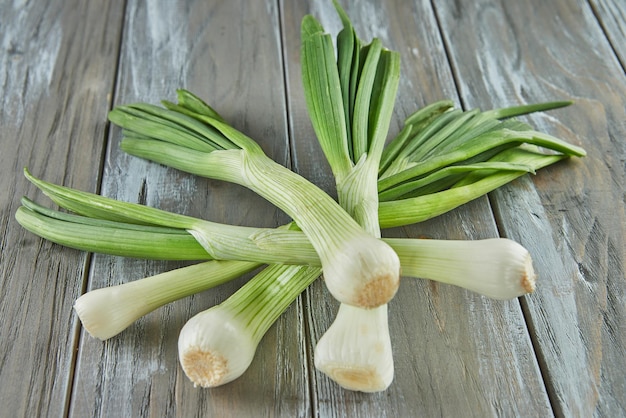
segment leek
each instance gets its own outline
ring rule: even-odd
[[[400,267],[398,257],[388,245],[365,232],[332,198],[305,179],[268,158],[254,141],[231,127],[213,114],[202,113],[196,104],[203,102],[188,92],[180,90],[178,104],[164,103],[166,109],[144,104],[118,106],[110,112],[110,120],[124,129],[125,137],[121,145],[122,149],[131,154],[173,166],[199,175],[240,184],[258,193],[290,215],[307,236],[320,257],[326,285],[333,296],[342,302],[370,308],[383,304],[392,298],[398,288]],[[204,109],[211,108],[203,104]]]
[[[334,2],[344,26],[337,38],[338,51],[337,64],[333,62],[334,52],[330,35],[324,33],[321,25],[311,16],[304,17],[302,24],[302,75],[308,112],[318,139],[334,174],[340,204],[371,236],[380,237],[377,180],[378,169],[391,117],[399,80],[400,67],[398,54],[383,48],[380,40],[375,39],[368,45],[363,45],[342,8]],[[367,392],[384,391],[392,382],[394,373],[392,349],[388,326],[386,304],[367,310],[342,304],[333,323],[317,343],[314,354],[315,366],[344,388]]]
[[[180,268],[143,279],[89,291],[78,298],[74,304],[74,308],[86,331],[92,336],[101,340],[105,340],[114,336],[121,332],[138,319],[159,307],[174,301],[214,287],[236,278],[253,270],[259,265],[251,262],[231,261],[210,261]]]
[[[213,387],[225,384],[242,375],[251,363],[259,341],[286,308],[319,276],[321,269],[316,267],[273,265],[264,269],[224,302],[192,317],[181,330],[178,343],[179,359],[185,373],[196,386]]]
[[[16,220],[26,229],[42,237],[58,244],[81,250],[119,256],[166,260],[209,260],[213,259],[191,233],[183,228],[163,226],[162,220],[171,214],[175,219],[178,215],[137,204],[123,202],[86,192],[81,192],[55,185],[36,178],[29,174],[29,178],[57,202],[70,204],[64,208],[96,216],[102,214],[104,218],[75,215],[46,208],[26,198],[21,199],[23,206],[16,211]],[[520,286],[517,294],[486,292],[484,282],[496,288],[505,288],[509,283],[522,282],[524,275],[483,275],[489,264],[513,271],[520,266],[512,265],[512,254],[516,251],[522,259],[528,251],[518,245],[514,252],[490,258],[489,254],[498,244],[488,244],[491,240],[462,241],[406,238],[382,238],[398,254],[404,276],[434,280],[465,288],[498,299],[508,299],[528,293]],[[231,236],[232,246],[240,248],[256,247],[256,250],[242,255],[241,259],[261,265],[269,262],[283,264],[303,264],[320,267],[321,263],[314,249],[304,234],[288,225],[283,228],[251,228],[239,226],[216,224],[225,236]],[[141,216],[142,211],[160,213],[159,223],[151,224],[147,221],[151,218]],[[106,212],[94,212],[97,207],[107,207]],[[514,242],[499,237],[496,242]],[[126,222],[115,220],[123,215]],[[192,217],[195,223],[206,222]],[[256,255],[263,252],[266,258]],[[199,286],[198,291],[206,289]]]
[[[197,174],[241,184],[255,191],[284,210],[297,222],[276,229],[229,226],[123,202],[46,183],[25,172],[25,176],[60,206],[75,214],[49,210],[25,198],[15,217],[21,225],[44,238],[79,249],[141,258],[211,260],[119,286],[89,291],[76,301],[75,308],[86,330],[96,338],[108,339],[153,309],[174,300],[218,285],[265,264],[271,263],[223,303],[193,317],[182,330],[179,339],[179,357],[184,371],[196,385],[211,387],[227,383],[245,372],[263,335],[293,300],[323,271],[330,291],[341,303],[336,319],[315,347],[315,366],[346,388],[368,392],[384,390],[393,380],[393,360],[387,320],[387,303],[397,290],[400,265],[407,276],[427,278],[463,287],[497,299],[513,298],[534,290],[535,277],[529,253],[517,243],[502,238],[469,242],[380,238],[380,228],[415,223],[439,215],[519,177],[572,155],[585,156],[585,150],[535,130],[511,117],[566,106],[570,102],[556,102],[488,111],[455,109],[451,101],[440,101],[409,115],[401,132],[384,148],[399,77],[399,54],[385,49],[377,39],[363,46],[342,8],[334,2],[345,28],[337,35],[337,62],[330,37],[313,17],[303,19],[302,73],[309,113],[318,138],[335,176],[340,205],[303,178],[270,160],[254,141],[230,127],[216,111],[188,91],[178,91],[178,103],[163,102],[164,108],[143,104],[116,107],[109,119],[123,128],[122,148],[129,153]]]

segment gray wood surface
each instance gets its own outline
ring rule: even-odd
[[[556,99],[574,99],[574,106],[528,118],[536,127],[584,147],[590,153],[585,159],[562,162],[429,222],[386,231],[384,235],[460,239],[506,236],[522,243],[532,252],[539,277],[537,292],[515,301],[493,301],[454,287],[413,279],[403,279],[398,296],[390,303],[390,323],[396,367],[394,384],[383,394],[362,394],[342,390],[312,366],[312,348],[335,316],[337,305],[319,281],[303,294],[262,340],[253,365],[241,379],[211,391],[192,387],[177,363],[177,333],[189,317],[225,299],[250,276],[159,309],[104,344],[82,330],[71,305],[86,290],[137,279],[183,265],[86,254],[51,244],[23,230],[13,219],[22,195],[46,202],[22,176],[23,166],[49,181],[220,222],[271,227],[287,221],[285,214],[242,187],[199,178],[126,155],[119,150],[120,131],[107,125],[106,114],[113,104],[174,98],[176,88],[188,88],[207,100],[236,127],[256,139],[272,158],[302,174],[333,195],[333,178],[315,139],[304,105],[299,66],[300,20],[312,12],[332,34],[341,28],[330,1],[208,1],[100,2],[39,0],[30,3],[0,1],[0,93],[0,180],[3,192],[0,196],[0,416],[237,416],[347,416],[529,416],[626,416],[626,211],[626,79],[624,71],[625,9],[619,0],[554,0],[429,2],[377,1],[343,2],[361,39],[380,37],[385,45],[402,53],[402,78],[391,131],[396,134],[405,115],[430,102],[449,97],[465,108],[487,108]]]
[[[78,324],[72,309],[73,301],[83,292],[87,258],[86,254],[52,245],[25,232],[13,218],[22,195],[41,198],[21,175],[26,165],[36,175],[83,190],[97,191],[105,141],[106,115],[116,74],[116,63],[123,13],[121,5],[74,1],[50,1],[46,2],[2,2],[0,6],[0,36],[2,48],[0,55],[0,95],[2,102],[0,110],[0,164],[1,168],[0,219],[1,253],[0,276],[0,416],[62,416],[67,409],[73,377]]]
[[[527,2],[499,2],[483,1],[460,11],[443,7],[438,9],[453,64],[457,69],[463,99],[467,106],[497,107],[519,102],[532,102],[555,98],[575,100],[574,107],[531,118],[534,125],[588,148],[588,158],[550,167],[533,178],[527,177],[494,193],[493,200],[502,234],[521,242],[534,254],[540,282],[538,291],[522,300],[545,375],[555,413],[564,416],[621,416],[626,410],[626,380],[624,374],[626,346],[626,290],[624,263],[626,259],[626,216],[624,211],[626,108],[626,77],[590,7],[585,2],[555,1],[531,5]],[[474,48],[459,47],[461,42],[470,43]]]
[[[624,47],[626,44],[626,7],[622,1],[618,0],[596,0],[590,1],[593,11],[601,26],[615,53],[618,57],[623,69],[626,65],[626,51]]]

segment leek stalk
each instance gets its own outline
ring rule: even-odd
[[[143,210],[161,212],[159,219],[167,219],[168,212],[146,207],[142,205],[124,202],[85,192],[76,191],[39,180],[29,175],[54,201],[73,203],[67,209],[71,208],[96,216],[93,207],[104,206],[108,208],[105,219],[71,214],[46,208],[25,198],[16,214],[16,220],[26,229],[44,238],[62,245],[81,250],[119,256],[166,260],[212,260],[213,258],[191,233],[183,229],[155,224],[128,223],[112,219],[139,213]],[[521,282],[524,275],[481,275],[488,263],[505,269],[514,253],[524,254],[524,247],[511,248],[512,252],[492,259],[488,257],[495,245],[486,245],[491,240],[462,241],[406,238],[382,238],[399,256],[404,277],[428,279],[451,284],[485,294],[482,283],[491,282],[493,286],[498,287],[498,281],[502,279],[501,288],[507,287],[509,283]],[[320,267],[321,263],[314,249],[304,234],[288,225],[283,228],[255,228],[218,224],[224,235],[231,237],[233,246],[241,248],[256,247],[255,251],[242,255],[242,259],[261,265],[269,262],[283,264],[303,264]],[[528,293],[519,285],[517,293],[489,293],[488,296],[499,299],[508,299]],[[146,222],[149,218],[133,215],[129,220]],[[260,256],[251,256],[257,252],[265,253],[265,259]],[[64,200],[58,197],[61,190],[64,194]],[[465,254],[473,254],[469,260]],[[486,257],[477,257],[483,252]],[[503,242],[511,240],[495,239]]]
[[[154,276],[117,285],[89,291],[78,298],[74,304],[74,308],[87,332],[92,336],[101,340],[105,340],[114,336],[121,332],[141,317],[164,305],[174,301],[214,287],[234,279],[258,267],[257,263],[237,261],[218,261],[214,260],[165,272]]]
[[[322,271],[319,267],[273,265],[264,269],[225,301],[192,317],[181,330],[178,343],[179,359],[185,373],[195,385],[206,387],[214,387],[230,382],[243,374],[252,361],[258,344],[269,328],[287,308]]]
[[[164,103],[167,109],[144,104],[118,106],[110,112],[110,120],[124,129],[126,138],[122,142],[122,149],[130,154],[173,166],[198,175],[236,183],[247,187],[264,197],[290,215],[306,235],[319,255],[328,289],[338,300],[358,306],[373,307],[383,304],[392,298],[398,288],[400,267],[398,257],[387,244],[365,232],[330,196],[302,177],[269,159],[254,141],[214,116],[206,113],[197,113],[199,107],[188,104],[202,102],[190,93],[180,90],[178,105]]]
[[[317,137],[334,174],[340,205],[372,236],[379,237],[377,173],[390,121],[399,81],[399,54],[382,48],[381,40],[375,39],[368,45],[363,46],[343,9],[335,2],[335,6],[345,26],[337,38],[338,51],[336,64],[332,59],[335,55],[330,37],[312,16],[304,17],[302,24],[302,63],[304,88],[307,106]],[[387,318],[387,303],[367,310],[342,303],[334,321],[317,343],[314,354],[314,366],[346,389],[369,392],[384,391],[391,383],[394,375],[393,358]],[[346,133],[335,137],[335,132]]]

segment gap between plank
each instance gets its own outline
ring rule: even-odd
[[[537,333],[532,323],[532,314],[524,296],[517,298],[522,313],[533,351],[546,392],[547,396],[553,415],[557,417],[564,417],[563,412],[559,406],[557,399],[557,393],[554,386],[551,382],[548,371],[549,369],[545,357],[542,352],[540,344],[537,337]],[[487,195],[499,237],[508,238],[504,228],[500,210],[498,209],[498,205],[491,192]]]
[[[76,366],[81,353],[79,352],[83,334],[80,319],[76,317],[72,332],[74,336],[72,340],[72,358],[70,362],[70,369],[67,395],[63,413],[63,417],[69,417],[75,392]],[[113,66],[115,73],[111,87],[109,91],[110,99],[108,106],[108,111],[112,110],[119,81],[122,49],[122,45],[124,37],[128,4],[127,0],[123,0],[121,7],[122,12],[120,29],[116,43],[117,47],[117,54],[115,54],[115,61]],[[110,145],[110,138],[111,124],[106,121],[103,133],[103,140],[101,151],[101,156],[96,175],[96,194],[101,194],[105,163],[108,154],[107,152]],[[88,286],[93,264],[93,253],[87,253],[85,260],[83,269],[81,295],[87,291]]]
[[[545,360],[541,354],[540,348],[531,320],[531,315],[527,305],[522,296],[518,300],[523,318],[537,365],[546,393],[553,416],[562,416],[562,411],[559,411],[554,388],[550,383],[547,366]],[[462,109],[466,110],[468,106],[462,95],[459,81],[460,77],[458,69],[454,64],[452,57],[451,49],[447,40],[443,33],[441,21],[433,0],[430,1],[432,12],[435,18],[444,50],[451,72],[457,94],[458,99]],[[499,238],[507,238],[503,227],[502,220],[492,193],[488,193],[486,197]]]
[[[283,16],[284,14],[284,2],[280,0],[276,0],[280,49],[280,56],[283,79],[283,87],[285,107],[285,115],[287,123],[288,150],[287,161],[287,165],[292,171],[297,172],[297,166],[294,158],[295,152],[294,136],[293,125],[291,115],[291,106],[288,70],[288,66],[286,57],[287,53]],[[309,319],[308,303],[309,287],[304,292],[299,295],[297,304],[301,310],[299,317],[301,318],[303,331],[306,374],[306,386],[308,390],[308,398],[306,408],[309,409],[311,418],[318,415],[315,392],[314,365],[312,355],[313,351],[311,348],[313,344],[312,338],[312,330],[309,323]]]
[[[601,31],[604,35],[613,54],[623,71],[626,73],[626,62],[622,62],[619,54],[617,49],[609,35],[610,32],[608,31],[601,14],[595,2],[589,0],[588,3],[591,10],[596,20]]]

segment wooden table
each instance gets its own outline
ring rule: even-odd
[[[24,165],[40,178],[84,190],[221,222],[272,227],[288,220],[283,213],[244,188],[195,177],[126,155],[119,150],[120,131],[107,123],[107,112],[114,104],[175,98],[175,88],[186,87],[209,101],[236,127],[258,140],[269,155],[333,193],[333,179],[319,149],[305,110],[299,67],[299,25],[304,14],[313,13],[333,35],[341,28],[330,1],[140,1],[114,2],[43,0],[28,2],[3,1],[0,6],[1,174],[0,416],[152,417],[370,416],[374,417],[447,416],[626,417],[626,216],[625,212],[626,140],[626,6],[622,0],[420,1],[360,1],[346,7],[362,40],[379,36],[385,45],[402,53],[402,79],[391,132],[396,134],[405,115],[430,102],[449,97],[464,108],[489,108],[557,99],[572,99],[576,105],[526,119],[536,127],[587,149],[588,157],[556,164],[429,222],[384,232],[390,236],[472,239],[503,236],[517,240],[532,252],[539,277],[537,292],[515,301],[493,301],[461,289],[417,279],[405,279],[390,307],[390,326],[395,357],[395,381],[385,393],[365,394],[342,390],[312,367],[312,348],[334,317],[337,305],[318,281],[292,306],[262,340],[254,363],[241,379],[212,391],[192,387],[177,361],[177,333],[190,316],[223,300],[242,284],[241,280],[172,304],[150,314],[118,336],[103,343],[84,333],[71,305],[86,290],[133,280],[183,265],[88,254],[46,242],[21,228],[13,218],[23,194],[49,204],[21,175]]]

